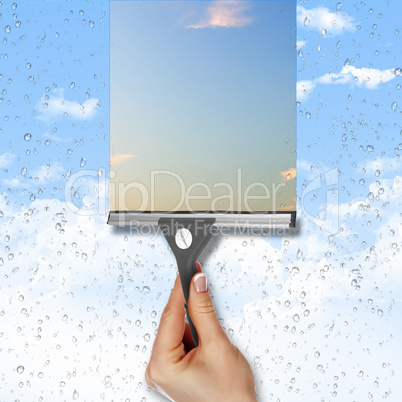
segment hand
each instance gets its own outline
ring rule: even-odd
[[[149,386],[153,388],[168,398],[177,402],[226,401],[257,401],[252,371],[246,359],[230,341],[221,326],[216,314],[208,289],[207,279],[204,273],[195,274],[190,287],[188,308],[190,315],[198,334],[199,340],[198,348],[194,346],[189,326],[185,321],[184,300],[179,277],[177,277],[169,299],[162,315],[156,338],[154,343],[151,357],[145,373],[145,378]],[[201,266],[197,262],[197,268],[201,273]]]

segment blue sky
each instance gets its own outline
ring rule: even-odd
[[[64,199],[64,179],[70,174],[82,169],[81,163],[90,168],[107,168],[108,158],[108,53],[109,45],[106,12],[101,2],[95,7],[73,7],[67,2],[47,2],[35,8],[31,2],[19,2],[14,10],[11,2],[2,6],[2,19],[5,27],[10,26],[10,33],[5,34],[1,49],[2,65],[1,71],[2,95],[2,155],[7,154],[7,171],[2,170],[2,190],[13,194],[13,203],[29,205],[31,195]],[[28,132],[32,137],[25,137]]]
[[[218,314],[227,332],[252,365],[261,400],[279,399],[289,401],[383,399],[400,401],[401,309],[401,148],[401,66],[402,5],[398,1],[353,3],[309,0],[298,6],[297,82],[300,89],[297,108],[297,195],[298,227],[282,237],[220,236],[212,241],[200,258],[207,275]],[[25,400],[120,399],[163,401],[157,393],[149,390],[143,378],[158,323],[176,274],[174,257],[163,238],[137,235],[105,225],[107,182],[106,172],[91,177],[92,171],[106,170],[109,159],[109,4],[78,1],[18,2],[16,10],[10,2],[0,4],[1,21],[0,50],[0,359],[2,363],[0,398]],[[74,182],[74,203],[86,207],[99,206],[97,213],[87,216],[64,201],[64,189],[83,168],[87,175]],[[189,24],[209,23],[196,19]],[[28,142],[23,137],[29,132],[32,136]]]

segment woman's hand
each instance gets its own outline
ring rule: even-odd
[[[208,289],[207,278],[202,272],[194,275],[190,288],[188,306],[190,315],[198,334],[199,342],[198,348],[194,346],[189,326],[185,321],[184,300],[179,277],[177,277],[170,297],[162,315],[156,338],[154,343],[151,357],[145,373],[145,378],[149,386],[175,402],[197,401],[232,401],[257,401],[252,371],[246,359],[230,341],[221,326],[216,314]],[[197,262],[197,267],[200,272],[202,267]]]

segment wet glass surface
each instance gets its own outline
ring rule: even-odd
[[[253,368],[260,401],[359,400],[400,400],[401,346],[401,152],[402,148],[401,105],[401,32],[402,7],[399,2],[325,2],[308,0],[298,4],[297,78],[298,82],[297,125],[297,227],[283,237],[221,236],[213,239],[200,259],[207,274],[217,313],[231,340],[240,348]],[[5,401],[112,400],[139,401],[161,401],[165,399],[147,386],[144,374],[162,312],[176,276],[175,260],[162,235],[154,238],[107,226],[109,155],[109,2],[66,1],[4,2],[0,0],[0,399]]]

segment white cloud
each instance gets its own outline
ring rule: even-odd
[[[61,176],[64,174],[65,170],[60,163],[56,161],[51,164],[42,165],[25,176],[31,180],[22,180],[18,177],[14,177],[11,179],[4,179],[3,182],[4,184],[15,188],[23,186],[27,188],[52,182],[58,181],[64,178]]]
[[[354,17],[339,10],[337,13],[332,12],[327,8],[323,7],[319,7],[308,10],[301,6],[297,6],[297,20],[298,26],[317,31],[324,36],[324,35],[328,35],[332,36],[341,34],[345,32],[354,30]]]
[[[66,143],[71,141],[73,139],[69,138],[63,138],[56,135],[52,135],[47,132],[46,131],[43,135],[43,137],[47,138],[54,141]]]
[[[306,46],[307,42],[303,40],[300,40],[296,42],[296,48],[299,50],[303,49]]]
[[[251,23],[253,19],[244,15],[244,12],[251,7],[246,1],[238,1],[227,0],[223,1],[213,1],[206,11],[206,16],[198,23],[189,25],[185,28],[201,29],[199,28],[223,27],[227,28],[236,27],[242,27]]]
[[[44,96],[41,99],[37,107],[40,113],[38,119],[45,121],[48,121],[55,118],[59,118],[68,117],[79,120],[85,120],[90,119],[94,116],[98,109],[98,99],[94,98],[87,99],[84,103],[79,103],[76,101],[69,101],[64,98],[64,89],[55,89],[48,99]]]
[[[373,160],[365,160],[358,164],[357,173],[360,174],[364,171],[367,173],[372,174],[377,172],[379,176],[383,176],[384,174],[395,173],[402,167],[402,159],[391,158],[389,157],[381,156]]]
[[[7,153],[0,154],[0,167],[4,167],[3,168],[8,166],[12,163],[15,158],[16,155],[9,152],[5,152]]]
[[[19,179],[14,177],[15,178],[9,179],[5,179],[3,180],[3,184],[4,184],[11,187],[18,187],[22,184],[21,183]]]
[[[45,184],[45,183],[57,181],[62,179],[62,176],[65,171],[60,162],[53,162],[52,164],[42,165],[37,169],[33,171],[31,175],[35,178],[35,184]]]
[[[296,92],[297,98],[298,101],[302,101],[308,98],[312,92],[316,85],[313,81],[306,80],[304,81],[298,81],[297,84]]]
[[[395,73],[395,69],[390,69],[382,70],[371,68],[358,68],[348,65],[350,66],[344,66],[339,73],[328,73],[316,79],[297,82],[297,99],[300,101],[307,99],[317,85],[343,85],[348,84],[354,87],[363,87],[370,90],[377,89],[380,85],[390,81],[397,77]]]
[[[392,80],[396,77],[395,73],[395,69],[380,70],[371,68],[357,68],[353,66],[344,66],[339,74],[328,73],[319,78],[316,82],[323,84],[352,84],[358,86],[362,86],[368,89],[376,89],[381,84]]]
[[[384,181],[385,192],[368,214],[376,240],[362,247],[360,238],[353,243],[353,228],[361,237],[362,214],[357,201],[343,206],[341,211],[349,228],[340,234],[329,245],[326,232],[318,231],[305,218],[299,228],[301,233],[283,238],[250,236],[219,236],[211,242],[203,257],[208,263],[204,265],[219,316],[234,342],[249,360],[254,371],[260,400],[269,400],[271,394],[280,395],[294,385],[299,391],[292,400],[312,400],[320,388],[314,388],[310,372],[317,372],[321,382],[327,384],[339,375],[339,366],[346,374],[337,388],[338,396],[346,399],[351,388],[357,400],[364,399],[368,392],[385,392],[390,388],[389,371],[399,369],[395,346],[399,333],[391,328],[398,323],[397,307],[389,302],[400,295],[401,274],[399,270],[401,225],[393,237],[389,233],[391,228],[398,229],[401,193],[400,180]],[[63,397],[71,396],[77,388],[81,399],[93,399],[95,388],[107,399],[116,398],[116,389],[125,390],[131,380],[135,399],[160,400],[158,395],[136,385],[143,381],[144,367],[149,358],[155,331],[175,277],[175,264],[173,256],[162,236],[152,240],[144,236],[130,236],[128,230],[110,227],[98,216],[87,217],[72,213],[68,205],[56,200],[36,200],[27,207],[3,216],[1,241],[8,235],[7,245],[14,258],[2,256],[3,288],[0,301],[9,325],[2,329],[2,339],[10,349],[10,359],[5,360],[6,378],[4,392],[18,381],[23,381],[25,395],[32,391],[51,398],[51,392],[63,381]],[[375,218],[385,200],[390,200],[395,210],[378,225]],[[359,370],[378,381],[378,385],[355,387]],[[83,367],[87,370],[85,376],[66,376]],[[43,370],[47,383],[45,388],[36,374]],[[105,363],[98,357],[100,348],[103,355],[114,356]],[[24,361],[25,371],[21,375],[14,369]],[[0,196],[0,209],[7,210]],[[303,161],[302,166],[308,170],[310,163]],[[26,380],[30,381],[30,388],[24,386]],[[335,355],[338,363],[331,365]],[[42,367],[48,359],[51,365]],[[28,350],[25,341],[30,338]],[[354,280],[362,289],[357,289]]]

